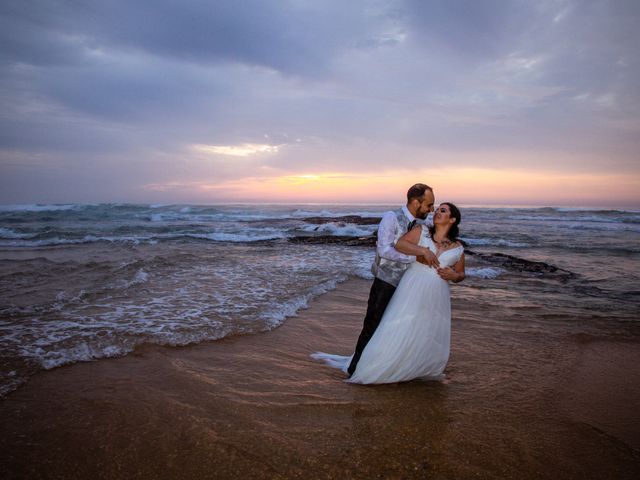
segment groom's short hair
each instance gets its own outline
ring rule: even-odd
[[[409,188],[407,195],[407,203],[411,202],[415,198],[419,199],[423,197],[426,191],[433,191],[432,188],[425,184],[417,183]]]

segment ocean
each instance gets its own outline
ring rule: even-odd
[[[69,204],[61,205],[0,205],[0,396],[9,394],[38,372],[68,364],[128,354],[144,344],[180,346],[217,340],[232,335],[256,335],[276,328],[317,297],[352,277],[371,279],[370,266],[374,256],[372,237],[381,214],[396,206],[382,205],[181,205]],[[548,334],[627,338],[640,336],[640,211],[568,208],[462,207],[461,238],[466,244],[467,279],[451,288],[454,330],[457,310],[464,309],[467,318],[492,331],[523,330]]]

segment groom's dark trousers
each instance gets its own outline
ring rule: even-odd
[[[362,331],[359,336],[353,357],[347,371],[352,376],[359,360],[365,347],[373,335],[381,320],[387,306],[397,287],[381,280],[376,277],[372,285],[368,301],[367,311],[364,319]]]

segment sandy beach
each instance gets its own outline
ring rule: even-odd
[[[588,335],[487,327],[482,320],[488,316],[459,301],[453,305],[452,349],[446,383],[422,382],[363,387],[344,383],[341,373],[313,361],[308,355],[316,350],[348,354],[360,329],[370,282],[353,279],[311,302],[310,308],[287,320],[282,327],[262,334],[233,336],[222,340],[180,348],[146,346],[125,357],[76,364],[40,373],[0,402],[0,474],[4,479],[33,478],[222,478],[424,478],[447,479],[474,478],[556,478],[631,479],[640,476],[640,400],[639,341],[606,340]],[[507,315],[497,307],[494,315]]]

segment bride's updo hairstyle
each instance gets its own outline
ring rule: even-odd
[[[459,209],[453,204],[448,202],[441,203],[448,206],[450,210],[450,218],[455,218],[456,220],[454,224],[450,227],[447,233],[447,237],[451,242],[461,241],[458,239],[459,231],[459,225],[461,221],[461,213]],[[433,226],[429,226],[429,232],[432,239],[435,234],[435,225],[431,225]]]

